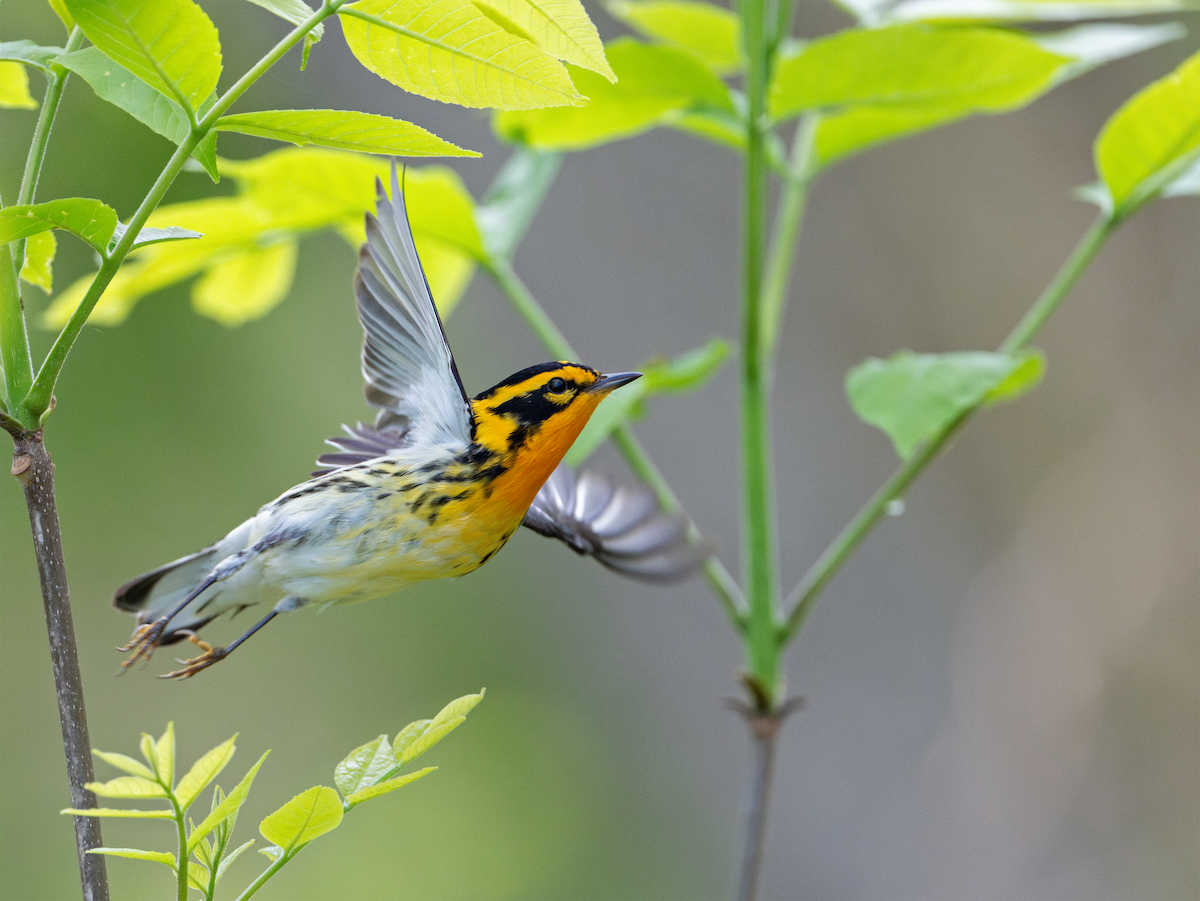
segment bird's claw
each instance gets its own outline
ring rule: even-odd
[[[190,632],[185,632],[181,630],[181,634],[186,634],[189,640],[200,648],[202,653],[195,657],[187,660],[176,658],[176,662],[181,664],[181,668],[165,674],[161,674],[158,678],[179,680],[186,679],[207,668],[225,657],[229,653],[226,648],[212,645]]]
[[[140,660],[143,664],[148,663],[158,645],[168,620],[164,618],[150,623],[143,623],[136,628],[127,644],[118,648],[121,653],[130,653],[129,657],[121,663],[120,671],[116,675],[121,675]]]

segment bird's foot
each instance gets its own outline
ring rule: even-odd
[[[186,634],[190,641],[201,649],[202,653],[195,657],[187,660],[177,658],[176,662],[180,664],[182,668],[159,676],[159,678],[180,680],[188,678],[216,663],[225,657],[229,652],[228,648],[215,646],[203,640],[193,633],[181,630],[179,634]]]
[[[165,617],[150,623],[143,623],[136,628],[127,644],[118,648],[121,653],[130,653],[129,657],[121,663],[121,667],[117,675],[121,675],[136,663],[140,661],[144,664],[148,662],[158,645],[168,621]]]

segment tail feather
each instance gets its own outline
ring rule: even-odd
[[[204,579],[221,559],[216,544],[134,578],[117,589],[113,598],[113,605],[120,610],[138,615],[139,624],[152,621],[178,603]],[[213,615],[200,616],[192,611],[191,605],[170,623],[170,633],[183,629],[195,630],[212,619]],[[166,635],[161,643],[169,643],[172,635]]]

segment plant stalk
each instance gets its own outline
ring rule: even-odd
[[[94,779],[81,675],[79,666],[53,481],[54,464],[44,446],[41,431],[16,435],[12,471],[22,484],[25,494],[47,623],[52,664],[61,722],[72,806],[81,809],[97,807],[95,795],[83,786]],[[104,856],[85,853],[102,845],[100,822],[97,817],[75,816],[74,820],[84,901],[107,901],[109,896]]]

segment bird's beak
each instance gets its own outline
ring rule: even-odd
[[[602,375],[600,379],[588,389],[588,393],[601,394],[606,394],[641,377],[643,373],[637,372],[624,372],[606,375]]]

